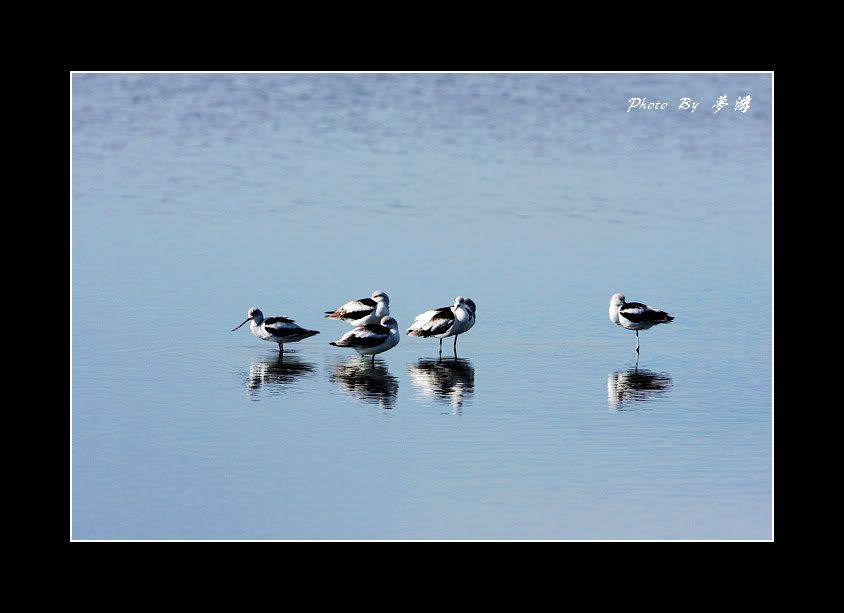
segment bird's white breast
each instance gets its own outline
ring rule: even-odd
[[[250,324],[250,329],[253,335],[260,339],[265,340],[272,340],[272,335],[265,330],[263,324],[256,324],[253,320]]]
[[[459,334],[465,331],[470,327],[470,322],[474,319],[467,307],[462,304],[454,310],[456,323],[453,327],[453,331]]]
[[[609,306],[608,312],[610,321],[615,324],[620,325],[619,316],[619,310],[621,305],[619,303],[618,305],[611,302]]]

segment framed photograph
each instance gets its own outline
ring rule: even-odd
[[[103,72],[70,73],[72,359],[70,521],[73,541],[384,541],[773,541],[773,72]]]

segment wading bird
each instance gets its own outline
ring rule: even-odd
[[[674,317],[664,311],[636,302],[626,302],[624,294],[616,293],[611,298],[609,306],[609,317],[612,322],[626,329],[636,331],[637,343],[635,351],[639,353],[639,331],[648,329],[656,325],[673,321]]]
[[[339,339],[329,344],[333,346],[354,348],[360,355],[372,355],[372,363],[374,364],[376,354],[384,352],[398,345],[400,338],[397,321],[391,316],[382,317],[380,324],[368,324],[360,326],[346,333]]]
[[[236,330],[250,321],[250,329],[253,335],[262,340],[278,343],[280,353],[283,353],[283,344],[297,342],[319,333],[318,331],[305,329],[296,324],[294,320],[284,317],[272,317],[265,319],[261,310],[257,306],[249,309],[247,319],[232,331]]]
[[[408,335],[426,338],[432,336],[440,339],[439,348],[440,355],[442,350],[442,339],[449,336],[455,336],[454,351],[456,355],[457,336],[471,328],[474,324],[474,302],[471,302],[472,307],[467,306],[466,301],[462,296],[456,296],[454,305],[427,311],[415,317],[414,322],[407,331]]]

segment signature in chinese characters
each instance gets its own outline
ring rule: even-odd
[[[666,101],[658,100],[649,102],[647,98],[633,97],[628,100],[629,105],[626,112],[636,109],[643,111],[656,111],[665,110],[671,105],[670,101]],[[691,115],[699,108],[700,102],[696,101],[689,97],[680,98],[680,104],[673,110],[684,111],[688,111]],[[749,110],[752,97],[748,94],[742,97],[738,97],[735,102],[734,111],[737,112],[745,113]],[[712,113],[714,115],[729,105],[729,97],[725,94],[719,96],[711,108],[714,109]]]

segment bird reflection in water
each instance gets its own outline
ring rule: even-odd
[[[439,400],[451,404],[453,414],[459,414],[464,401],[474,392],[474,369],[469,359],[453,358],[436,359],[424,358],[413,364],[408,365],[410,378],[422,398]]]
[[[672,377],[667,373],[660,373],[636,367],[625,371],[618,371],[609,374],[607,382],[609,410],[614,411],[623,410],[625,405],[636,402],[650,401],[666,393],[672,387]]]
[[[315,370],[313,365],[300,359],[289,351],[283,354],[265,359],[257,359],[251,364],[247,381],[247,389],[254,393],[263,388],[273,393],[284,391],[285,387],[290,385],[304,375],[311,373]]]
[[[368,403],[377,404],[383,409],[392,409],[395,403],[399,385],[397,378],[389,373],[388,368],[381,362],[371,363],[368,358],[353,357],[345,362],[337,364],[329,375],[329,380],[340,385],[346,392]]]

